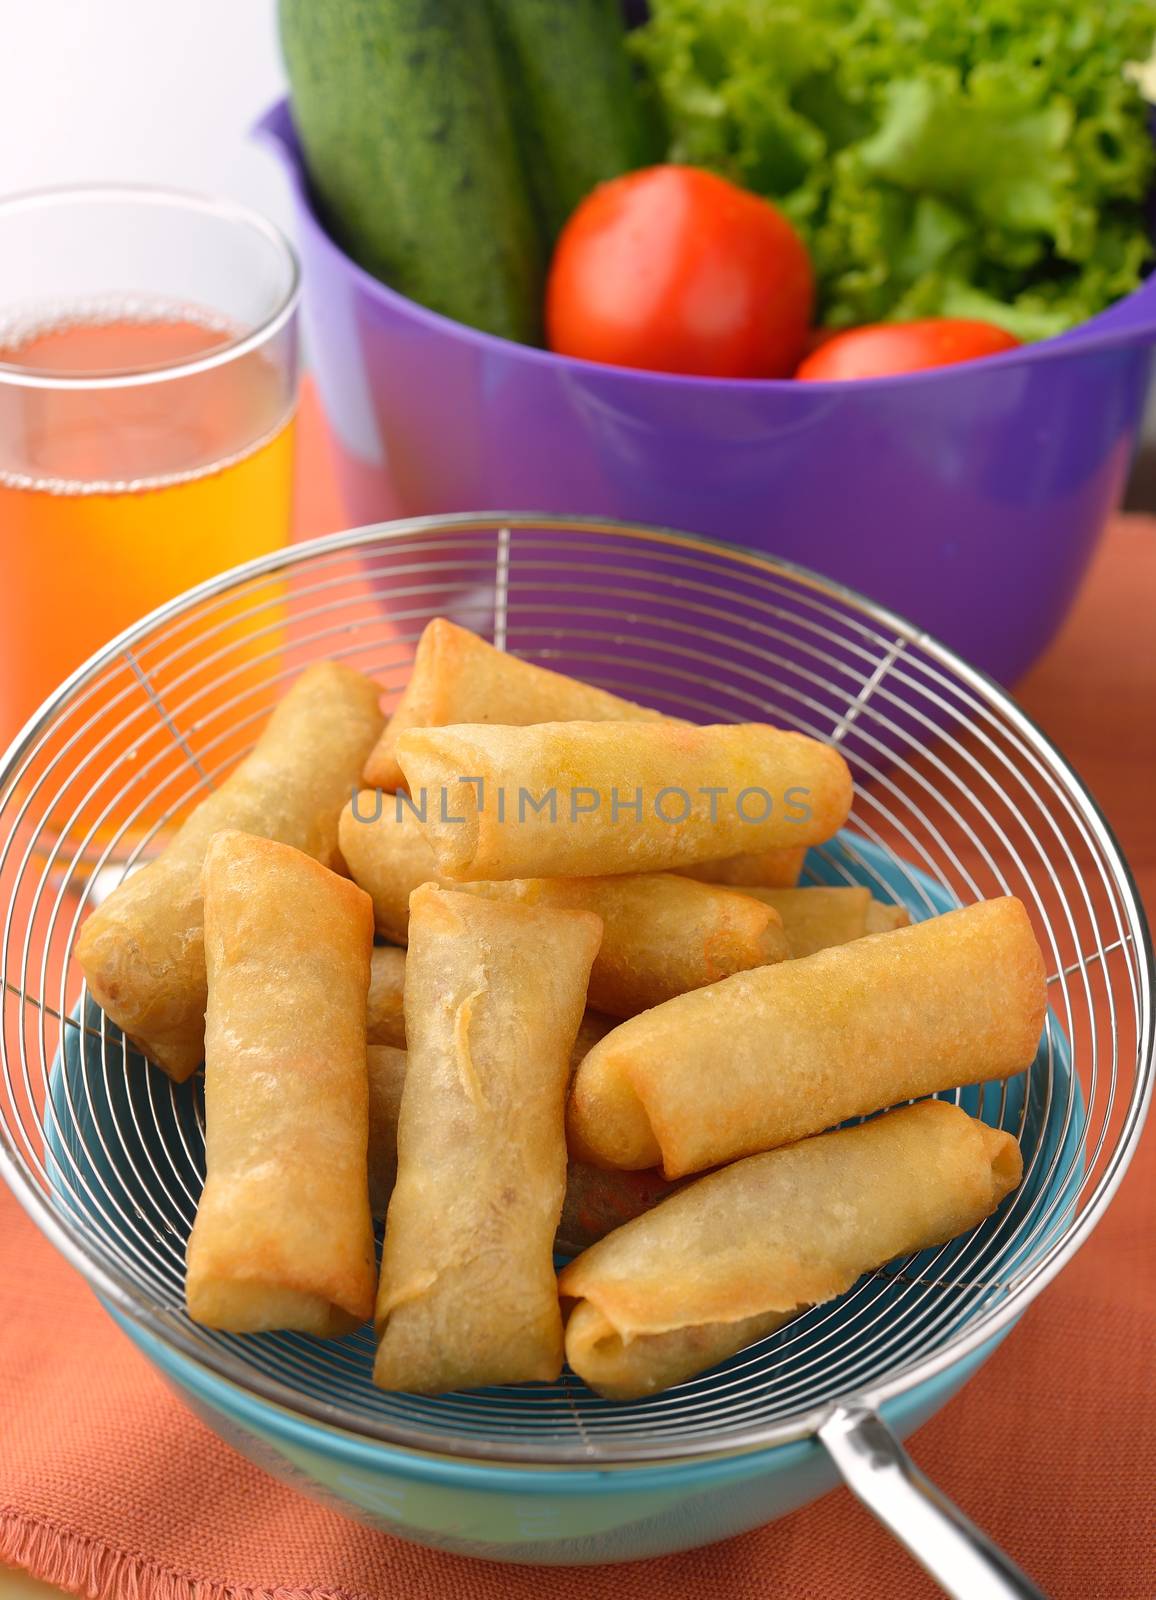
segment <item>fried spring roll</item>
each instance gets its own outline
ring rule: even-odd
[[[353,797],[340,813],[339,838],[341,853],[351,877],[372,897],[377,932],[397,944],[405,944],[408,937],[409,899],[414,889],[427,882],[440,882],[434,851],[417,816],[410,808],[405,797],[364,790]]]
[[[751,853],[679,867],[680,875],[734,887],[788,888],[796,885],[806,854],[806,846],[788,846],[756,853]]]
[[[368,1053],[369,1087],[369,1139],[368,1166],[371,1207],[374,1218],[384,1218],[397,1173],[397,1126],[407,1065],[406,1049],[369,1043]],[[630,1215],[636,1215],[646,1208],[642,1203],[630,1210],[631,1197],[654,1193],[671,1188],[654,1174],[627,1174],[588,1168],[589,1178],[579,1179],[585,1228],[568,1203],[564,1213],[573,1219],[570,1229],[571,1250],[584,1247]],[[587,1010],[578,1028],[570,1056],[570,1073],[595,1043],[614,1027],[614,1020]],[[609,1218],[601,1233],[591,1232],[600,1217]]]
[[[83,925],[75,950],[94,999],[142,1052],[178,1082],[188,1078],[203,1057],[206,994],[201,870],[210,837],[228,827],[291,845],[329,866],[335,859],[338,817],[381,726],[377,687],[361,674],[327,661],[307,669],[276,708],[251,753],[186,819],[160,856],[123,881]]]
[[[655,1172],[639,1173],[607,1170],[572,1161],[568,1164],[565,1197],[554,1246],[566,1255],[577,1254],[625,1222],[644,1213],[677,1188]],[[384,1218],[396,1177],[397,1163],[397,1124],[407,1063],[405,1050],[370,1045],[367,1052],[369,1073],[369,1190],[372,1215]],[[583,1053],[605,1027],[599,1028],[595,1014],[586,1013],[574,1051]]]
[[[774,907],[780,915],[792,959],[800,959],[819,950],[846,943],[863,936],[867,931],[867,915],[871,897],[868,888],[855,886],[829,888],[818,886],[809,888],[772,889],[748,888],[743,892]]]
[[[367,1042],[372,1045],[387,1045],[405,1049],[404,1000],[405,950],[389,947],[378,947],[372,953],[367,1009]]]
[[[505,883],[471,883],[469,892],[528,906],[551,906],[561,910],[590,910],[603,920],[602,944],[591,969],[588,1000],[597,1011],[622,1019],[752,967],[787,960],[789,952],[780,918],[770,905],[758,907],[770,917],[753,917],[747,908],[758,903],[744,894],[709,883],[694,883],[664,871],[610,878],[514,878]]]
[[[497,723],[514,725],[573,720],[596,721],[664,720],[660,713],[499,650],[470,631],[439,617],[427,624],[418,645],[409,682],[394,713],[365,765],[364,785],[394,791],[405,782],[396,757],[396,742],[402,733],[416,727],[436,727],[460,723]]]
[[[788,958],[789,950],[778,912],[742,893],[661,873],[598,878],[534,878],[468,886],[471,892],[522,904],[594,911],[604,923],[602,944],[591,971],[587,1002],[610,1017],[627,1018],[689,991],[718,981],[724,976]]]
[[[193,1320],[237,1333],[289,1328],[323,1336],[346,1333],[372,1314],[376,1268],[366,1178],[368,1114],[365,1015],[373,923],[368,897],[354,885],[291,847],[232,831],[217,833],[204,861],[204,943],[208,972],[205,1085],[206,1178],[188,1248],[187,1303]]]
[[[818,886],[782,889],[747,888],[744,892],[772,907],[779,912],[792,959],[800,959],[822,949],[849,942],[868,933],[880,932],[906,925],[910,921],[905,907],[875,901],[865,886]]]
[[[891,1112],[861,1126],[813,1137],[787,1148],[749,1157],[688,1185],[639,1219],[626,1224],[563,1268],[558,1289],[573,1305],[566,1327],[566,1353],[570,1366],[599,1393],[611,1399],[632,1399],[658,1392],[709,1368],[805,1309],[849,1290],[859,1276],[895,1258],[946,1242],[981,1223],[1018,1184],[1023,1173],[1019,1148],[1013,1136],[986,1126],[944,1101],[927,1101]]]
[[[1043,958],[1022,903],[1009,897],[976,904],[909,927],[866,937],[798,960],[743,973],[670,1001],[622,1024],[595,1046],[575,1074],[567,1111],[572,1154],[599,1164],[642,1170],[660,1164],[671,1179],[814,1134],[851,1117],[962,1084],[1008,1077],[1031,1064],[1047,1009]]]
[[[906,926],[910,923],[910,914],[905,906],[879,901],[873,898],[868,905],[866,933],[870,934],[887,931]]]
[[[841,753],[810,738],[753,723],[699,727],[669,723],[574,722],[517,727],[474,725],[408,731],[400,737],[396,751],[443,877],[458,881],[537,877],[583,877],[666,869],[743,850],[807,844],[830,837],[846,820],[851,804],[851,776]]]
[[[412,895],[405,1003],[409,1055],[398,1129],[398,1176],[389,1205],[376,1314],[378,1345],[373,1378],[381,1387],[431,1393],[483,1384],[555,1379],[561,1369],[562,1329],[552,1262],[553,1241],[562,1206],[566,1168],[563,1110],[572,1046],[583,1012],[589,971],[602,932],[594,915],[502,904],[425,885]]]
[[[622,1019],[677,995],[763,963],[786,959],[789,952],[778,911],[746,893],[667,874],[630,874],[604,878],[540,878],[460,885],[463,890],[517,903],[594,911],[604,923],[603,940],[591,972],[589,1003],[598,1010]],[[406,939],[409,895],[418,884],[432,879],[449,888],[455,885],[433,872],[432,851],[418,820],[403,802],[400,812],[386,805],[376,817],[363,792],[341,814],[340,839],[343,857],[354,880],[372,896],[378,930],[399,941]]]
[[[418,646],[411,678],[399,704],[366,764],[364,785],[394,791],[404,786],[404,776],[394,754],[398,737],[410,728],[467,723],[495,723],[523,726],[545,721],[682,721],[502,652],[471,632],[439,617],[427,625]],[[806,847],[786,847],[711,862],[687,872],[706,881],[732,885],[785,886],[796,883]]]

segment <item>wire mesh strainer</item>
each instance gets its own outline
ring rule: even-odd
[[[0,1164],[33,1218],[115,1309],[185,1355],[261,1397],[357,1435],[472,1460],[600,1467],[723,1455],[818,1433],[853,1486],[956,1593],[1034,1593],[920,1480],[876,1415],[878,1406],[957,1364],[1001,1333],[1087,1237],[1122,1177],[1150,1096],[1153,1051],[1152,950],[1133,883],[1102,817],[1072,770],[1007,696],[915,629],[835,585],[777,562],[683,535],[544,516],[463,516],[370,528],[294,548],[202,586],[119,637],[58,691],[10,749],[0,778],[0,892],[5,910]],[[447,614],[516,653],[696,720],[764,719],[840,743],[856,775],[857,799],[849,831],[808,857],[803,881],[860,882],[922,916],[987,895],[1017,893],[1030,909],[1048,961],[1051,1010],[1035,1066],[1019,1079],[949,1097],[1020,1137],[1026,1164],[1024,1186],[974,1234],[867,1277],[836,1304],[815,1309],[712,1373],[644,1403],[610,1405],[573,1380],[429,1399],[373,1389],[369,1331],[329,1344],[287,1334],[242,1340],[193,1326],[183,1314],[183,1253],[204,1169],[200,1081],[177,1087],[140,1061],[83,993],[71,946],[96,885],[149,853],[159,833],[240,760],[272,705],[307,661],[329,655],[372,673],[394,695],[404,683],[419,630],[435,614]]]

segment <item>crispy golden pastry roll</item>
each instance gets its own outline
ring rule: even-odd
[[[391,1046],[370,1044],[367,1049],[369,1097],[368,1183],[371,1213],[376,1218],[384,1218],[395,1182],[397,1167],[397,1128],[407,1067],[406,1050]]]
[[[909,925],[910,915],[906,907],[898,904],[883,902],[872,898],[867,908],[866,931],[869,934],[888,931]]]
[[[789,951],[778,912],[743,892],[667,874],[628,874],[603,878],[537,878],[459,885],[465,891],[524,904],[593,911],[604,921],[603,941],[591,973],[589,1003],[600,1011],[622,1019],[674,996],[758,964],[786,959]],[[409,894],[425,880],[455,886],[435,871],[431,848],[414,814],[405,805],[397,812],[387,803],[378,814],[367,808],[372,794],[366,790],[344,809],[340,827],[341,851],[353,879],[372,896],[377,931],[403,943],[407,936]]]
[[[806,846],[787,846],[779,848],[693,864],[678,868],[681,875],[733,887],[788,888],[796,885],[806,856]]]
[[[411,677],[394,713],[365,765],[364,784],[394,791],[405,782],[395,754],[399,735],[414,727],[436,727],[460,723],[497,723],[514,725],[573,720],[596,721],[665,721],[661,713],[503,652],[470,631],[438,617],[427,624],[417,647]]]
[[[845,822],[851,803],[851,775],[840,752],[805,736],[751,723],[700,727],[670,723],[572,722],[517,727],[474,725],[412,730],[400,736],[396,752],[444,879],[467,881],[531,877],[581,877],[666,869],[746,849],[805,844],[830,837]]]
[[[518,726],[547,721],[681,721],[559,673],[532,664],[500,651],[477,635],[441,617],[429,622],[418,644],[410,682],[366,764],[363,778],[364,786],[392,792],[404,787],[405,779],[395,754],[396,741],[407,729],[465,723],[497,723]],[[711,862],[701,874],[705,881],[736,885],[776,886],[796,883],[806,847],[786,848]]]
[[[383,1218],[397,1173],[397,1125],[407,1064],[406,1049],[392,1046],[377,1046],[371,1041],[368,1048],[369,1090],[369,1186],[373,1216]],[[571,1250],[584,1247],[629,1216],[636,1215],[672,1187],[657,1175],[607,1171],[584,1167],[578,1179],[579,1197],[575,1200],[586,1220],[584,1233],[576,1210],[567,1207],[573,1223],[569,1237]],[[616,1025],[613,1019],[588,1010],[582,1018],[570,1055],[571,1073],[592,1047]],[[606,1219],[601,1232],[592,1232],[598,1218]],[[655,1197],[642,1204],[641,1198],[653,1193]]]
[[[405,950],[391,947],[378,947],[372,951],[367,1009],[367,1042],[372,1045],[389,1045],[405,1050],[404,1000]]]
[[[414,889],[426,882],[441,881],[434,852],[426,833],[405,796],[365,789],[352,797],[342,810],[339,823],[339,839],[342,856],[352,878],[372,897],[376,927],[381,936],[403,945],[408,937],[409,899]]]
[[[187,1303],[193,1320],[237,1333],[287,1328],[324,1336],[348,1332],[372,1313],[376,1267],[367,1190],[368,1092],[364,1017],[373,926],[368,897],[351,883],[290,846],[227,830],[214,836],[204,860],[204,944],[208,975],[205,1081],[206,1178],[188,1248]]]
[[[798,888],[774,889],[747,888],[744,892],[774,908],[780,915],[792,959],[797,959],[862,936],[907,925],[910,919],[905,907],[875,901],[866,887],[818,885]]]
[[[1018,1184],[1023,1173],[1019,1147],[1012,1135],[988,1127],[945,1101],[923,1101],[852,1128],[812,1137],[788,1147],[745,1158],[688,1185],[641,1217],[620,1228],[567,1265],[560,1274],[559,1291],[573,1306],[565,1329],[568,1364],[589,1384],[609,1399],[631,1399],[653,1394],[713,1366],[807,1307],[827,1301],[849,1289],[861,1275],[895,1258],[946,1242],[981,1223]]]
[[[569,1256],[580,1252],[623,1223],[645,1212],[677,1188],[656,1172],[640,1173],[603,1169],[572,1161],[568,1167],[564,1202],[554,1247]],[[367,1052],[369,1075],[369,1151],[368,1168],[370,1203],[373,1216],[384,1218],[397,1175],[397,1125],[407,1063],[405,1050],[370,1045]],[[599,1032],[595,1013],[587,1013],[578,1034],[589,1045]]]
[[[682,721],[553,671],[532,664],[500,651],[477,635],[440,617],[428,624],[420,639],[409,684],[366,764],[363,781],[367,787],[391,791],[404,787],[405,779],[395,753],[397,740],[407,729],[465,723],[497,723],[520,726],[549,721]],[[786,886],[797,882],[806,846],[776,849],[713,861],[691,871],[707,881],[733,885]]]
[[[572,1154],[599,1164],[640,1170],[661,1164],[667,1177],[678,1177],[808,1136],[855,1116],[958,1085],[1008,1077],[1030,1065],[1038,1045],[1046,1007],[1045,965],[1026,912],[1018,899],[989,900],[904,928],[865,937],[804,958],[735,975],[625,1021],[591,1050],[575,1074],[567,1112]]]
[[[381,1387],[430,1393],[478,1385],[556,1378],[560,1370],[563,1337],[551,1256],[565,1188],[566,1158],[563,1111],[571,1048],[583,1013],[589,970],[602,934],[593,914],[503,904],[424,885],[412,895],[405,1000],[408,1061],[398,1129],[397,1177],[388,1211],[376,1316],[378,1347],[373,1378]]]
[[[837,887],[815,886],[811,887],[780,889],[747,888],[743,892],[776,909],[779,913],[792,959],[800,959],[822,949],[849,942],[867,933],[867,916],[871,898],[869,889],[858,886]]]
[[[376,684],[340,664],[323,662],[306,669],[275,709],[251,753],[188,817],[159,856],[122,882],[82,927],[75,951],[94,999],[143,1053],[179,1082],[193,1073],[203,1055],[206,984],[202,923],[201,870],[210,837],[229,827],[289,844],[329,866],[336,858],[338,817],[381,726]]]
[[[740,892],[663,873],[585,879],[539,878],[470,885],[470,892],[523,904],[592,911],[604,922],[603,941],[590,972],[588,1004],[610,1017],[625,1018],[738,971],[788,958],[789,950],[778,912]]]

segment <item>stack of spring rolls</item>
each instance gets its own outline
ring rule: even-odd
[[[92,995],[148,1058],[179,1082],[205,1063],[206,1178],[187,1252],[188,1314],[208,1326],[244,1333],[286,1328],[335,1337],[374,1317],[378,1385],[421,1392],[557,1378],[564,1360],[604,1397],[650,1395],[705,1370],[892,1259],[950,1240],[988,1217],[1022,1177],[1016,1140],[927,1095],[1024,1071],[1036,1051],[1046,1008],[1043,959],[1023,906],[1013,898],[987,900],[916,925],[861,887],[796,887],[805,849],[832,837],[849,816],[852,782],[841,755],[816,740],[760,724],[695,727],[505,654],[440,619],[422,634],[408,688],[386,727],[374,683],[332,662],[310,667],[283,698],[249,757],[192,813],[159,857],[127,880],[84,923],[76,950]],[[386,1218],[380,1271],[375,1263],[373,1216]]]

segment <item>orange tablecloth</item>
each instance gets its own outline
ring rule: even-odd
[[[472,1600],[657,1600],[725,1596],[743,1600],[839,1600],[887,1594],[890,1600],[919,1600],[938,1592],[843,1490],[771,1527],[712,1548],[637,1566],[549,1571],[498,1567],[425,1552],[349,1524],[281,1487],[233,1454],[183,1409],[6,1194],[0,1195],[0,1254],[5,1314],[0,1335],[0,1558],[93,1596],[305,1600],[456,1597]],[[1156,1128],[1152,1129],[1098,1233],[967,1388],[913,1439],[917,1461],[1058,1600],[1152,1600],[1156,1592],[1156,1257],[1150,1220],[1156,1167]],[[1151,909],[1156,904],[1156,522],[1121,518],[1110,531],[1074,616],[1051,652],[1020,689],[1019,697],[1086,777],[1121,838]],[[313,535],[342,525],[316,413],[303,430],[301,533]]]

